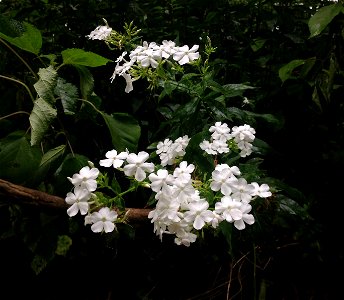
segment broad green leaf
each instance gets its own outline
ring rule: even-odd
[[[74,85],[65,81],[64,79],[59,77],[57,80],[57,83],[54,91],[56,95],[60,97],[63,108],[65,114],[73,115],[76,111],[77,103],[79,96],[77,87]]]
[[[29,118],[31,127],[31,145],[35,145],[39,143],[42,139],[44,135],[47,131],[52,122],[54,121],[57,115],[56,109],[55,109],[49,104],[45,101],[40,98],[35,101],[34,106]]]
[[[140,127],[137,121],[131,116],[127,114],[123,113],[117,113],[110,115],[105,113],[101,113],[109,130],[111,135],[112,141],[113,146],[115,147],[117,151],[125,151],[126,147],[130,152],[136,152],[138,143],[140,137],[141,131]]]
[[[265,39],[257,38],[259,39],[254,39],[250,46],[251,46],[251,49],[255,52],[261,49],[264,45],[267,40]]]
[[[250,86],[243,84],[227,84],[222,86],[225,92],[226,93],[224,93],[226,97],[233,97],[240,96],[242,95],[244,91],[251,89],[255,89],[255,87]]]
[[[74,65],[78,72],[80,77],[80,89],[83,99],[87,99],[90,94],[91,96],[94,86],[94,79],[91,73],[86,66]]]
[[[41,158],[41,153],[38,147],[32,147],[29,142],[24,133],[20,134],[11,135],[1,140],[0,141],[0,178],[6,179],[18,184],[22,184],[27,183],[31,180],[33,175],[36,171],[39,165]]]
[[[36,91],[40,98],[44,100],[48,103],[53,104],[55,101],[54,93],[54,89],[56,85],[57,77],[57,73],[55,69],[50,65],[49,67],[45,68],[40,68],[38,73],[39,77],[39,79],[34,85],[34,87]]]
[[[306,60],[301,60],[297,59],[299,60],[293,60],[288,63],[279,69],[279,76],[282,81],[283,82],[292,77],[292,72],[298,67],[304,64]]]
[[[333,4],[320,8],[309,20],[308,25],[310,33],[310,38],[314,37],[320,34],[337,15],[342,12],[343,8],[342,4],[338,3],[334,4]]]
[[[9,36],[1,32],[0,33],[0,37],[2,38],[13,45],[14,45],[21,49],[32,53],[38,55],[39,52],[42,46],[42,37],[40,31],[32,25],[26,22],[22,22],[23,31],[20,36],[14,37]]]
[[[65,145],[61,145],[52,149],[51,149],[44,154],[42,158],[37,172],[37,176],[41,178],[43,178],[47,173],[53,164],[57,162],[63,155],[66,147]]]
[[[75,48],[71,48],[73,49],[67,49],[61,52],[63,60],[63,64],[78,65],[86,66],[91,67],[96,67],[106,65],[107,63],[113,61],[106,58],[92,52],[88,52],[81,49]]]

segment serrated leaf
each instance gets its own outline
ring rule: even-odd
[[[73,49],[67,49],[61,52],[61,53],[63,60],[63,64],[78,65],[86,66],[91,67],[96,67],[105,65],[109,62],[112,62],[112,60],[108,59],[97,54],[92,52],[88,52],[81,49],[75,48],[71,48]]]
[[[309,20],[308,25],[310,33],[310,38],[314,37],[320,34],[337,15],[342,12],[343,8],[343,6],[339,3],[335,3],[337,4],[333,4],[320,8]]]
[[[45,68],[40,68],[38,74],[39,75],[39,79],[34,85],[34,87],[39,97],[49,103],[53,104],[55,101],[54,93],[54,89],[56,85],[57,77],[57,73],[55,69],[50,65],[49,67]]]
[[[296,68],[304,64],[306,60],[302,60],[298,59],[297,60],[293,60],[288,63],[279,69],[279,76],[282,82],[283,82],[292,77],[292,73],[294,70]]]
[[[111,135],[112,141],[113,146],[119,151],[125,151],[126,147],[131,153],[136,151],[141,132],[141,129],[137,121],[131,116],[127,114],[123,113],[117,113],[110,115],[105,113],[101,113],[109,130]]]
[[[76,111],[77,103],[79,96],[77,87],[74,85],[65,81],[64,79],[59,77],[57,80],[57,83],[54,91],[56,95],[60,97],[63,108],[65,114],[73,115]]]
[[[55,109],[49,104],[45,101],[40,98],[34,102],[34,106],[29,118],[31,127],[31,145],[35,145],[39,143],[42,139],[44,135],[47,131],[52,122],[54,121],[57,115],[56,109]]]
[[[39,52],[42,46],[42,37],[40,31],[32,25],[26,22],[22,22],[23,30],[20,36],[15,37],[11,37],[1,32],[0,33],[0,37],[2,38],[13,45],[14,45],[21,49],[32,53],[38,55]]]

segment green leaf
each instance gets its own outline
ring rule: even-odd
[[[39,52],[42,46],[42,37],[40,31],[32,25],[26,22],[21,23],[23,27],[23,31],[20,36],[15,37],[11,37],[1,32],[0,33],[0,37],[2,38],[13,45],[14,45],[21,49],[32,53],[38,55]]]
[[[74,65],[78,72],[80,77],[80,89],[83,99],[87,99],[90,94],[91,96],[94,86],[94,79],[91,73],[86,66]]]
[[[268,40],[259,38],[258,39],[254,39],[250,46],[251,46],[251,49],[255,52],[256,52],[262,48],[266,42]]]
[[[39,165],[41,158],[41,153],[38,147],[31,147],[29,142],[24,133],[19,133],[19,132],[10,135],[0,141],[0,178],[2,178],[18,184],[24,184],[29,182],[32,178]]]
[[[56,109],[55,109],[49,104],[45,101],[40,98],[34,102],[34,106],[29,118],[31,127],[31,145],[35,145],[39,143],[42,139],[44,135],[47,131],[52,122],[54,121],[57,115]]]
[[[58,255],[65,256],[67,253],[69,249],[72,244],[72,240],[69,236],[65,235],[60,235],[59,237],[58,235],[57,247],[55,253]]]
[[[31,267],[32,269],[35,273],[37,275],[43,271],[46,267],[48,263],[48,262],[46,258],[40,255],[35,255],[31,263]]]
[[[64,79],[59,77],[57,80],[57,82],[54,93],[61,98],[61,101],[63,108],[65,114],[71,115],[75,114],[76,110],[77,102],[79,97],[78,92],[78,90],[76,86],[70,83],[67,83]]]
[[[222,86],[225,92],[224,93],[226,97],[233,97],[240,96],[242,95],[244,91],[251,89],[255,89],[255,87],[250,86],[243,84],[227,84]]]
[[[125,151],[126,147],[131,153],[136,151],[141,132],[141,129],[137,121],[131,116],[127,114],[123,113],[117,113],[110,115],[105,113],[101,113],[109,130],[111,135],[112,141],[113,146],[115,147],[117,151]]]
[[[86,66],[91,67],[96,67],[105,65],[109,62],[113,61],[106,58],[92,52],[88,52],[81,49],[75,48],[71,48],[73,49],[67,49],[61,52],[63,60],[63,64],[78,65]]]
[[[310,33],[310,38],[314,37],[320,34],[337,15],[342,12],[343,8],[341,4],[339,3],[335,3],[337,4],[333,4],[320,8],[309,20],[308,25]]]
[[[294,70],[296,68],[302,65],[307,61],[298,59],[297,60],[293,60],[288,63],[279,69],[279,76],[282,81],[283,82],[292,77],[292,73]]]
[[[44,154],[41,160],[37,174],[38,177],[43,178],[49,170],[50,169],[52,164],[53,164],[57,161],[63,156],[66,147],[65,145],[61,145],[52,149],[51,149]]]
[[[55,85],[56,87],[57,74],[56,70],[50,65],[49,67],[45,68],[40,68],[38,73],[39,77],[39,79],[34,85],[34,87],[39,97],[48,103],[52,104],[55,102],[54,91]]]

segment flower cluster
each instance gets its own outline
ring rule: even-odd
[[[237,166],[230,166],[225,163],[215,165],[210,178],[202,182],[199,178],[205,179],[204,174],[199,174],[195,165],[183,159],[190,139],[187,135],[174,140],[167,139],[158,143],[156,152],[159,156],[161,162],[156,165],[147,161],[150,155],[146,152],[142,151],[137,154],[126,151],[119,153],[115,150],[107,151],[105,159],[99,161],[102,167],[112,167],[123,172],[127,176],[134,179],[143,186],[148,186],[155,193],[156,207],[150,211],[148,217],[154,225],[154,232],[162,239],[163,234],[175,234],[175,244],[188,246],[197,240],[197,232],[205,227],[216,229],[220,222],[226,221],[233,224],[236,229],[241,230],[255,222],[254,217],[251,213],[252,207],[250,203],[258,197],[262,198],[271,197],[270,187],[266,184],[260,185],[256,182],[248,183]],[[97,201],[97,196],[93,193],[97,187],[96,179],[99,174],[99,170],[95,168],[83,167],[78,174],[74,174],[72,178],[68,178],[74,186],[74,193],[67,193],[66,202],[72,206],[67,210],[68,216],[75,216],[79,210],[82,215],[86,215],[85,224],[93,224],[91,228],[93,232],[112,232],[115,228],[114,222],[118,221],[116,212],[104,206],[97,212],[89,213],[90,200]],[[208,154],[215,155],[229,152],[233,149],[239,149],[242,157],[249,155],[252,151],[252,143],[254,139],[255,130],[247,124],[230,129],[226,123],[217,122],[208,129],[211,134],[211,141],[203,141],[199,146]],[[211,202],[208,196],[212,193]]]
[[[116,66],[112,76],[111,77],[111,83],[117,75],[124,77],[126,84],[125,92],[128,93],[133,90],[132,82],[139,78],[132,78],[132,68],[136,67],[141,68],[150,68],[156,69],[161,61],[171,58],[175,61],[182,65],[189,63],[199,58],[199,52],[197,52],[199,45],[195,45],[190,48],[186,45],[182,46],[176,46],[175,42],[164,40],[160,46],[154,42],[149,43],[145,41],[129,53],[129,59],[125,59],[127,52],[123,52],[116,60]]]

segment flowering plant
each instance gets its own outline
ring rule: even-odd
[[[244,158],[250,155],[254,149],[255,129],[247,124],[230,128],[226,122],[217,121],[200,135],[204,138],[199,142],[195,141],[200,139],[184,135],[173,140],[168,137],[152,146],[156,151],[152,153],[141,151],[137,154],[126,149],[113,149],[105,153],[106,158],[99,161],[99,165],[106,168],[112,168],[124,173],[131,183],[128,189],[123,192],[116,178],[109,184],[109,175],[98,170],[92,162],[68,179],[74,186],[74,192],[68,192],[65,200],[70,206],[67,211],[70,218],[78,213],[85,216],[85,225],[90,224],[92,232],[111,232],[116,229],[115,223],[125,222],[126,218],[124,195],[140,187],[151,188],[152,196],[147,206],[153,207],[147,216],[154,225],[154,232],[162,239],[163,234],[174,234],[176,244],[188,246],[196,240],[199,231],[208,228],[216,230],[221,222],[233,223],[235,228],[242,231],[247,225],[252,225],[255,221],[250,203],[257,198],[269,198],[272,194],[268,184],[254,182],[248,183],[238,166],[231,163],[240,157]],[[145,41],[141,45],[135,46],[127,39],[109,27],[106,22],[106,26],[99,26],[86,37],[92,40],[103,40],[109,45],[114,45],[120,48],[125,47],[124,40],[132,49],[129,54],[130,61],[126,59],[127,51],[123,52],[116,60],[115,70],[110,79],[111,83],[117,76],[122,76],[126,82],[125,93],[133,91],[133,82],[141,78],[147,79],[152,89],[158,86],[178,72],[182,72],[181,66],[188,64],[198,67],[201,72],[206,73],[208,68],[209,55],[216,50],[207,42],[205,63],[201,66],[201,57],[198,51],[200,45],[176,47],[175,42],[164,40],[161,45],[154,42],[149,43]],[[203,150],[201,157],[208,162],[207,167],[201,167],[192,155],[185,154],[198,143],[197,151]],[[125,27],[128,36],[136,36],[139,31],[131,24]],[[192,141],[193,146],[189,147],[190,139]],[[148,159],[157,160],[155,164]]]
[[[202,174],[195,165],[183,160],[190,138],[186,135],[173,141],[168,138],[158,143],[156,152],[159,156],[160,162],[155,165],[147,160],[149,156],[148,152],[142,151],[137,154],[126,151],[119,153],[115,150],[107,151],[105,159],[100,160],[99,165],[105,167],[112,167],[122,172],[134,182],[126,192],[117,192],[108,185],[107,175],[103,174],[90,162],[90,166],[83,167],[79,172],[68,178],[74,186],[74,192],[67,193],[66,202],[71,205],[67,210],[68,216],[75,216],[78,212],[85,217],[85,224],[92,224],[91,228],[93,232],[111,232],[116,228],[114,223],[125,221],[125,212],[120,218],[116,211],[111,209],[115,208],[118,199],[122,198],[123,194],[140,186],[148,187],[154,192],[156,205],[154,209],[150,211],[148,217],[154,225],[154,232],[162,238],[163,234],[175,234],[175,244],[188,246],[196,240],[198,231],[206,226],[216,229],[221,222],[233,223],[238,230],[243,230],[247,224],[252,225],[255,221],[254,216],[250,214],[252,207],[249,203],[258,197],[265,198],[272,196],[268,185],[264,183],[260,185],[256,182],[248,183],[237,166],[231,166],[226,163],[219,163],[219,155],[227,154],[231,152],[239,152],[240,157],[245,157],[251,153],[255,130],[247,124],[230,129],[226,123],[217,122],[208,129],[212,133],[210,140],[205,140],[198,145],[209,155],[214,155],[214,170],[210,174]],[[97,186],[97,180],[100,187],[111,189],[115,193],[114,197],[110,197],[101,192],[95,193]]]

